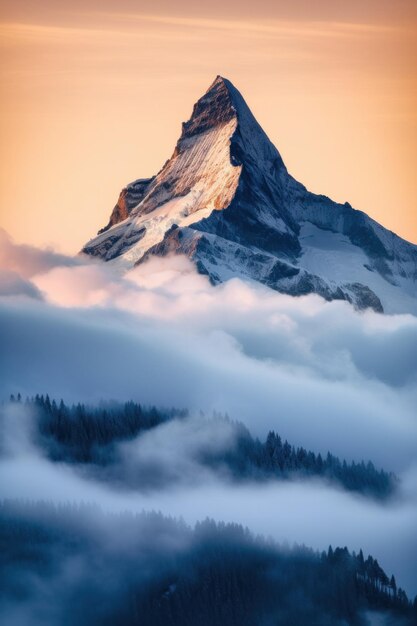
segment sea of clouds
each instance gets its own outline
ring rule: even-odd
[[[190,409],[191,418],[181,424],[165,425],[124,447],[126,463],[153,462],[184,476],[173,489],[155,489],[148,493],[120,490],[70,466],[51,463],[30,443],[30,416],[15,416],[16,408],[3,406],[1,424],[5,448],[0,467],[0,497],[96,502],[110,510],[155,509],[191,522],[209,516],[219,520],[242,522],[254,531],[325,550],[329,543],[372,553],[411,595],[416,594],[417,510],[417,318],[410,315],[384,316],[369,311],[358,313],[346,302],[327,302],[316,296],[293,298],[236,279],[214,288],[185,258],[155,259],[124,274],[119,267],[15,244],[3,231],[0,236],[0,401],[12,394],[48,393],[52,398],[93,403],[103,400],[134,400],[147,404]],[[328,450],[347,460],[372,460],[377,466],[397,472],[401,480],[398,496],[384,504],[344,492],[315,480],[237,486],[195,466],[194,457],[202,437],[221,447],[232,436],[226,426],[214,431],[194,427],[201,411],[208,415],[217,410],[243,422],[253,434],[263,439],[271,428],[295,444],[326,454]]]

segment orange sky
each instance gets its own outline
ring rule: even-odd
[[[279,150],[290,172],[309,189],[352,204],[407,239],[417,242],[416,171],[417,156],[416,13],[414,0],[345,2],[335,0],[299,1],[255,0],[212,0],[206,5],[189,1],[74,0],[66,5],[55,0],[0,0],[1,74],[1,135],[0,222],[17,240],[35,244],[51,244],[64,252],[75,252],[106,223],[121,186],[136,178],[154,174],[171,154],[183,120],[188,118],[194,101],[203,93],[218,73],[228,77],[242,92],[255,115]]]

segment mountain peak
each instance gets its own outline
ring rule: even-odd
[[[231,142],[230,158],[233,164],[242,164],[248,159],[253,162],[257,162],[260,166],[273,162],[275,168],[287,170],[278,151],[269,139],[255,118],[245,100],[237,88],[233,85],[231,81],[218,75],[207,90],[194,105],[190,119],[182,124],[182,133],[175,150],[174,156],[181,152],[184,145],[188,145],[188,140],[196,136],[231,123],[235,125],[230,136]]]
[[[82,252],[131,267],[153,255],[185,254],[195,263],[199,272],[207,274],[214,284],[235,276],[258,281],[278,291],[294,295],[316,293],[328,300],[345,299],[358,307],[401,312],[416,310],[417,280],[417,247],[398,238],[361,212],[310,192],[289,174],[278,152],[254,117],[241,94],[228,79],[218,75],[204,94],[195,104],[190,119],[182,125],[182,132],[172,156],[154,177],[147,179],[139,179],[124,188],[107,226],[83,248]]]
[[[227,83],[231,83],[226,78],[221,76],[222,75],[217,75],[215,79],[207,90],[207,92],[206,93],[210,91],[211,89],[217,85],[221,85],[222,84],[227,87]]]
[[[239,93],[237,89],[232,82],[228,79],[218,74],[215,79],[211,84],[205,93],[205,95],[209,94],[211,91],[215,90],[224,91],[228,92],[230,98],[233,100],[235,94]],[[240,93],[241,99],[244,100]]]
[[[183,140],[207,131],[215,127],[226,123],[235,118],[236,118],[236,109],[233,104],[231,88],[233,88],[230,82],[218,75],[206,92],[196,103],[193,108],[192,114],[189,120],[183,123],[182,134],[180,138],[180,142]]]

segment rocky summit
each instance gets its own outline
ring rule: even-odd
[[[214,285],[234,277],[259,282],[277,291],[295,296],[316,293],[328,300],[347,300],[357,308],[390,313],[417,312],[417,246],[402,239],[347,203],[339,204],[325,196],[312,193],[290,175],[279,153],[255,119],[239,91],[226,79],[218,76],[208,90],[195,104],[190,120],[182,124],[182,132],[172,156],[154,177],[134,181],[123,189],[107,225],[85,245],[82,252],[128,268],[145,261],[152,256],[185,255],[194,262],[198,271],[208,276]]]

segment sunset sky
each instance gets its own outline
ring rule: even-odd
[[[416,169],[417,159],[417,64],[416,35],[417,13],[415,0],[344,2],[329,0],[284,2],[275,0],[212,0],[204,4],[189,1],[77,0],[66,3],[53,0],[0,0],[1,65],[1,134],[0,223],[17,241],[50,246],[73,254],[106,223],[121,188],[132,180],[154,174],[171,155],[183,121],[189,117],[193,104],[218,74],[228,77],[241,91],[261,125],[278,148],[290,172],[310,189],[359,208],[402,236],[417,243]]]

